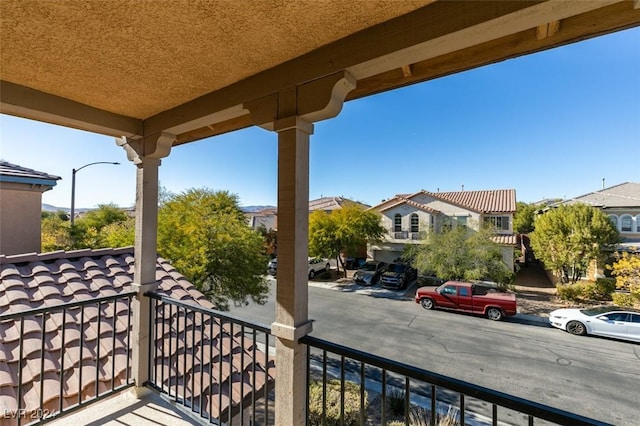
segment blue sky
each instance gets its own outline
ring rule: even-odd
[[[432,81],[346,103],[338,118],[317,123],[311,141],[310,172],[310,198],[342,196],[373,205],[396,194],[424,190],[439,191],[499,189],[515,188],[518,201],[532,202],[547,198],[570,198],[601,189],[604,178],[606,187],[629,181],[640,182],[640,27],[536,54],[522,57]],[[43,202],[61,207],[70,206],[72,169],[96,161],[118,161],[121,165],[94,165],[76,173],[76,208],[89,208],[105,202],[131,207],[135,200],[135,166],[127,161],[124,151],[116,146],[113,138],[12,117],[0,114],[0,159],[62,177],[57,186],[43,194]],[[176,194],[192,187],[227,190],[238,195],[242,205],[276,205],[277,195],[277,135],[257,127],[173,148],[160,167],[160,185]]]

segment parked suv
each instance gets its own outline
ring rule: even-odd
[[[309,257],[308,261],[309,265],[308,275],[311,280],[317,273],[328,271],[330,270],[330,265],[327,259]]]
[[[412,267],[408,264],[401,262],[392,262],[387,267],[386,271],[381,276],[380,281],[382,287],[393,289],[405,289],[417,276],[417,270]]]
[[[327,259],[316,258],[308,257],[308,275],[310,279],[316,275],[321,272],[327,271],[331,268]],[[273,258],[268,264],[267,274],[275,276],[277,275],[277,258]]]

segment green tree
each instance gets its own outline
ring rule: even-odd
[[[53,214],[48,214],[43,217],[41,221],[41,248],[43,252],[47,252],[61,250],[68,250],[72,248],[72,243],[70,233],[69,220],[63,220],[59,215]]]
[[[640,305],[640,254],[633,254],[624,252],[617,255],[618,260],[611,265],[612,274],[616,277],[616,286],[617,288],[629,291],[629,297],[634,305]]]
[[[438,277],[445,280],[476,280],[487,279],[506,287],[514,283],[515,275],[507,266],[503,260],[501,247],[492,240],[493,232],[487,227],[477,231],[465,226],[457,226],[450,230],[442,233],[429,233],[422,244],[415,246],[412,252],[404,257],[412,257],[414,266],[423,274],[434,274]]]
[[[89,248],[101,248],[109,246],[106,240],[106,235],[104,229],[110,225],[127,221],[129,218],[125,210],[113,204],[101,204],[95,209],[89,211],[82,216],[76,219],[74,226],[70,228],[72,244],[72,248],[76,249]]]
[[[267,257],[264,253],[265,242],[260,234],[249,227],[239,206],[238,197],[225,191],[213,191],[206,189],[191,189],[183,193],[168,196],[159,210],[158,249],[161,255],[171,261],[172,265],[222,310],[228,309],[230,300],[239,303],[247,303],[249,299],[260,304],[265,304],[269,289],[264,275],[267,264]]]
[[[516,202],[516,211],[514,217],[513,225],[515,233],[523,234],[527,234],[532,232],[535,228],[534,220],[537,212],[539,208],[534,204],[529,204],[522,202]]]
[[[134,245],[135,241],[135,218],[131,217],[127,217],[126,220],[111,223],[103,227],[101,231],[101,239],[105,247],[110,247],[114,248],[130,246]]]
[[[602,259],[604,247],[615,244],[619,241],[619,233],[606,215],[599,209],[584,204],[560,205],[550,210],[536,219],[535,229],[530,235],[531,245],[536,255],[545,265],[549,269],[563,282],[570,281],[574,283],[584,274],[592,261],[598,261]]]
[[[57,216],[59,218],[63,221],[68,221],[70,220],[69,215],[66,211],[59,210],[55,212],[43,211],[41,213],[41,218],[43,219],[48,218],[53,216]]]
[[[348,205],[340,209],[335,210],[330,213],[316,211],[311,214],[309,220],[309,251],[310,255],[330,258],[335,257],[338,262],[338,271],[341,265],[346,270],[340,256],[341,252],[348,256],[357,256],[358,250],[370,243],[380,240],[386,231],[380,222],[380,216],[376,212],[364,209],[356,205]]]

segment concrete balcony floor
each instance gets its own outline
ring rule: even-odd
[[[48,424],[58,426],[75,425],[94,426],[121,426],[125,425],[136,426],[150,426],[155,425],[172,426],[201,425],[206,424],[205,420],[200,421],[190,415],[159,394],[150,390],[146,390],[138,397],[132,389],[128,389],[110,398],[91,404],[85,408],[69,414],[64,415]]]

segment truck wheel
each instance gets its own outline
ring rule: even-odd
[[[503,318],[503,314],[501,310],[497,308],[492,308],[487,309],[487,317],[492,320],[497,321],[502,319]]]
[[[309,273],[309,279],[313,279],[313,278],[315,275],[315,271],[313,270],[312,269]]]
[[[432,299],[428,298],[422,298],[420,301],[422,307],[427,310],[430,310],[434,308],[434,303]]]
[[[571,321],[566,325],[566,329],[570,334],[577,335],[585,335],[586,333],[586,327],[581,322],[577,321]]]

